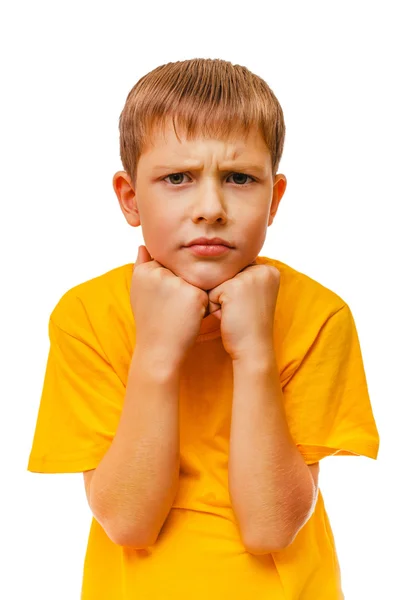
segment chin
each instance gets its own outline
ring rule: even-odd
[[[154,259],[167,268],[176,275],[188,283],[206,291],[208,291],[214,288],[237,275],[243,266],[222,261],[207,260],[196,262],[189,264],[170,264],[168,261],[156,258]]]
[[[229,272],[233,269],[226,270],[223,274],[219,268],[216,273],[211,272],[214,270],[207,265],[203,273],[195,272],[195,270],[188,272],[187,268],[177,275],[187,282],[205,291],[208,291],[220,285],[229,279],[233,278],[240,270]]]

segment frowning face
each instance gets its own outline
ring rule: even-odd
[[[159,131],[153,134],[151,143],[141,155],[137,167],[137,181],[134,189],[128,175],[124,172],[117,172],[114,177],[114,188],[127,221],[133,226],[141,225],[145,244],[152,257],[181,278],[202,289],[209,290],[229,279],[255,260],[264,244],[268,227],[272,222],[286,187],[285,175],[272,175],[270,154],[259,131],[253,128],[246,139],[240,138],[230,142],[204,138],[189,140],[179,132],[181,141],[176,137],[171,121],[163,132]],[[218,236],[231,246],[218,254],[199,253],[187,246],[191,241],[200,237],[213,238]]]

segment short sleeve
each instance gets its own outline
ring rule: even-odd
[[[95,468],[109,447],[115,434],[120,417],[122,405],[125,394],[125,386],[108,361],[97,341],[94,332],[84,327],[78,328],[79,335],[72,335],[59,327],[50,316],[49,325],[50,346],[35,431],[27,470],[32,472],[53,473],[79,472]]]
[[[379,448],[379,437],[371,405],[359,340],[353,316],[348,306],[344,305],[326,320],[310,342],[302,358],[282,388],[288,424],[293,438],[306,463],[310,464],[330,455],[363,455],[376,460]]]

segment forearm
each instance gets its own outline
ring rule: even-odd
[[[109,449],[98,466],[92,479],[90,491],[92,509],[111,538],[122,545],[143,547],[154,543],[169,512],[177,491],[179,478],[179,368],[173,368],[162,374],[150,357],[146,357],[137,350],[134,354],[130,366],[124,403],[117,431]]]
[[[233,362],[234,387],[232,411],[229,466],[229,487],[233,509],[237,518],[244,544],[256,553],[278,550],[287,545],[309,517],[314,494],[314,486],[310,472],[291,436],[284,409],[278,369],[273,353],[256,359],[249,358],[240,362]]]

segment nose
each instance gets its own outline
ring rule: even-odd
[[[227,214],[224,196],[222,190],[213,184],[204,189],[200,189],[194,200],[192,214],[192,220],[197,223],[201,220],[211,223],[217,222],[224,223],[227,221]]]

